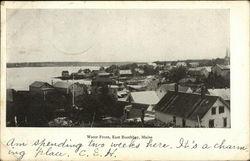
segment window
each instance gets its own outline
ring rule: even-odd
[[[213,128],[214,126],[214,120],[209,120],[209,128]]]
[[[182,119],[182,126],[185,127],[186,125],[186,120],[184,119]]]
[[[219,109],[219,114],[222,113],[224,113],[224,106],[220,106]]]
[[[211,115],[212,113],[212,115],[216,114],[216,107],[212,107]]]
[[[223,127],[227,127],[227,118],[223,118]]]
[[[173,122],[176,123],[176,116],[173,116]]]

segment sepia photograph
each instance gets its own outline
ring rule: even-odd
[[[0,160],[6,161],[19,160],[53,160],[57,161],[64,160],[72,161],[87,160],[222,160],[249,160],[249,111],[250,78],[249,65],[249,3],[241,1],[190,1],[186,2],[144,1],[85,1],[17,2],[1,2],[1,68],[0,153]]]
[[[230,9],[224,9],[6,9],[6,65],[6,127],[99,127],[154,128],[231,128],[230,85]]]

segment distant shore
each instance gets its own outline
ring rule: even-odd
[[[7,68],[11,68],[28,67],[56,67],[73,66],[103,66],[118,65],[122,65],[132,63],[134,62],[23,62],[21,63],[7,63]]]
[[[77,66],[75,67],[84,66],[104,66],[119,65],[117,66],[123,65],[135,63],[139,65],[141,64],[145,64],[148,62],[133,62],[125,61],[123,62],[31,62],[11,63],[7,63],[7,68],[11,68],[28,67],[54,67]],[[161,64],[181,62],[180,61],[191,63],[189,62],[192,62],[207,63],[213,61],[219,60],[224,60],[224,58],[217,58],[215,59],[194,59],[182,60],[164,61],[154,61],[153,63]]]

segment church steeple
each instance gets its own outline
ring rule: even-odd
[[[230,65],[230,51],[228,47],[226,50],[226,54],[224,60],[225,60],[225,64],[228,65]]]

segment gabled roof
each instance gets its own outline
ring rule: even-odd
[[[167,91],[175,91],[175,83],[170,83],[172,84],[162,84],[158,89],[158,90],[162,90],[166,92]],[[178,91],[183,92],[187,92],[187,91],[192,89],[190,87],[186,87],[184,86],[178,85]]]
[[[130,95],[132,98],[134,102],[134,103],[143,104],[153,105],[158,103],[159,101],[160,100],[155,91],[142,91],[138,92],[131,92]]]
[[[177,93],[170,91],[163,97],[157,105],[156,104],[155,110],[158,111],[180,117],[192,120],[197,120],[197,116],[201,119],[208,111],[214,104],[218,99],[229,109],[229,105],[219,97],[217,96],[212,96],[206,95],[202,98],[200,94],[187,93],[183,93],[179,92]]]
[[[228,100],[230,100],[230,89],[228,88],[224,88],[222,89],[208,89],[209,94],[213,96],[219,96],[223,99],[227,101]]]
[[[34,87],[39,87],[37,88],[44,86],[45,85],[50,86],[48,83],[39,81],[36,81],[34,82],[29,86]]]

